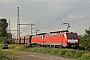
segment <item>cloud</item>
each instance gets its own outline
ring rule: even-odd
[[[38,32],[48,31],[47,32],[49,31],[56,30],[62,30],[68,28],[64,25],[65,26],[60,25],[65,22],[67,22],[71,24],[71,26],[70,30],[73,31],[77,31],[77,33],[82,34],[83,31],[84,33],[84,29],[88,28],[89,27],[88,23],[90,18],[89,16],[90,16],[89,10],[90,12],[90,1],[88,0],[0,0],[0,16],[3,17],[7,18],[9,20],[10,18],[11,22],[11,29],[15,29],[17,28],[16,23],[17,25],[17,9],[18,11],[17,7],[20,7],[20,19],[21,23],[29,23],[36,24],[33,27],[34,29],[37,28],[39,29],[44,28],[46,29],[42,29],[41,31]],[[24,27],[30,27],[28,26],[21,26]],[[80,28],[81,27],[83,28]],[[25,36],[25,33],[24,34]]]

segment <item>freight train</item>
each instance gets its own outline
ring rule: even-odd
[[[48,33],[50,34],[46,33],[36,34],[37,35],[23,36],[18,39],[18,40],[14,38],[13,39],[12,38],[13,42],[17,43],[17,42],[21,44],[37,44],[43,46],[57,47],[72,47],[79,48],[79,43],[78,34],[74,32],[70,32],[66,30],[62,31],[58,31]]]

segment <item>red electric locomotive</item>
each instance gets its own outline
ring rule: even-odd
[[[20,43],[25,43],[23,44],[27,43],[34,44],[38,44],[43,46],[47,46],[60,47],[74,47],[78,48],[79,46],[79,41],[77,33],[67,31],[66,29],[65,31],[61,31],[51,32],[49,34],[45,33],[34,35],[21,37],[20,40],[19,44]]]
[[[54,33],[49,35],[45,35],[44,42],[45,45],[48,45],[58,47],[74,47],[78,48],[79,46],[79,41],[77,33],[69,32],[64,32],[58,33],[59,32],[60,32],[59,30],[57,33]]]

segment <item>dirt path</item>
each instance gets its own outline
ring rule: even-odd
[[[58,56],[46,54],[37,53],[25,52],[14,52],[15,56],[21,60],[76,60],[74,59],[66,58]]]

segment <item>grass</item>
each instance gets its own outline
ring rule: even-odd
[[[16,58],[15,58],[13,54],[12,53],[8,51],[4,51],[0,50],[0,60],[20,60]]]
[[[8,46],[10,47],[7,49],[2,49],[2,45],[4,44],[0,44],[0,60],[20,60],[18,59],[14,56],[12,52],[18,51],[19,48],[16,48],[19,46],[15,44],[16,45],[12,44]]]
[[[50,48],[44,48],[38,47],[30,48],[26,48],[27,45],[25,45],[19,48],[21,52],[22,51],[33,52],[43,53],[52,54],[65,57],[69,58],[73,58],[79,60],[90,60],[90,52],[82,50],[78,50],[70,49],[64,49]]]
[[[3,57],[3,56],[6,56],[6,58],[9,57],[11,58],[8,54],[11,54],[12,52],[17,52],[17,51],[26,51],[27,52],[47,53],[47,54],[53,54],[53,55],[63,56],[63,57],[67,57],[67,58],[73,58],[78,60],[90,60],[90,52],[87,51],[83,51],[83,50],[74,50],[74,49],[57,49],[57,48],[50,48],[48,47],[48,48],[44,48],[44,47],[30,47],[30,48],[26,48],[28,45],[22,45],[22,44],[11,44],[9,45],[9,49],[6,49],[4,50],[4,49],[0,49],[0,52],[2,52],[1,55]],[[12,55],[12,58],[17,59]],[[4,52],[6,52],[5,54],[6,54],[6,55],[3,54]],[[0,48],[2,44],[0,44]],[[9,53],[7,54],[7,52]],[[8,55],[8,56],[6,56],[6,55]]]

